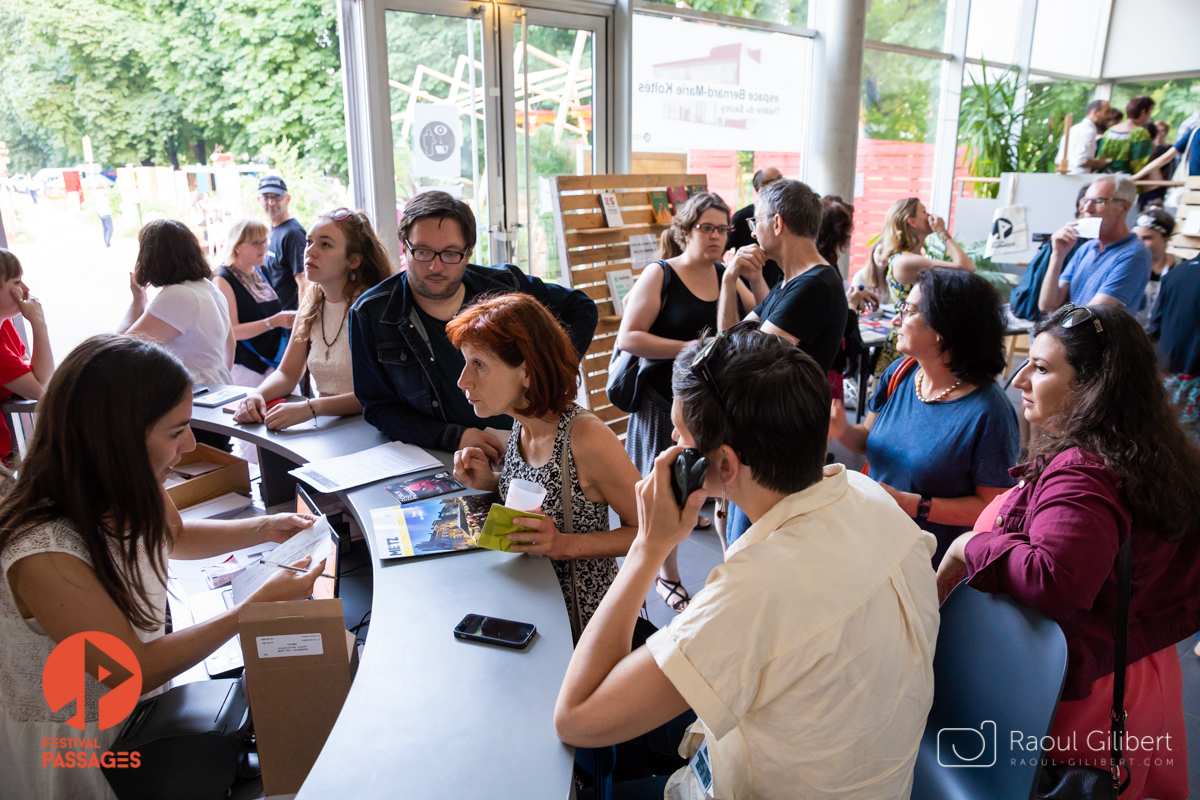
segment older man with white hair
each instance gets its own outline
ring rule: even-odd
[[[1137,312],[1151,273],[1152,255],[1125,223],[1128,211],[1136,199],[1136,188],[1129,175],[1101,175],[1090,185],[1080,205],[1084,217],[1068,223],[1053,235],[1051,261],[1042,283],[1039,298],[1039,309],[1045,313],[1053,312],[1069,301],[1078,306],[1106,304],[1124,308],[1131,313]],[[1098,235],[1083,244],[1063,267],[1066,255],[1081,236],[1081,225],[1086,226],[1085,218],[1100,218]]]

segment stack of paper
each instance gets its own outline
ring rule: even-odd
[[[397,442],[390,442],[355,454],[313,462],[288,473],[309,484],[321,492],[330,493],[344,490],[369,483],[419,471],[444,467],[442,462],[418,447]]]

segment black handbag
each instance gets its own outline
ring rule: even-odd
[[[650,368],[670,361],[640,358],[622,350],[614,345],[608,368],[606,387],[606,393],[612,404],[622,411],[631,413],[637,410],[641,402],[647,380],[646,373]],[[663,281],[660,298],[660,302],[665,302],[668,287],[674,271],[662,260],[655,262],[661,265],[663,273]]]
[[[1119,559],[1119,588],[1115,630],[1115,652],[1113,697],[1111,713],[1111,749],[1109,770],[1079,765],[1047,765],[1042,768],[1035,796],[1036,800],[1115,800],[1129,785],[1129,764],[1123,761],[1122,746],[1127,714],[1124,708],[1129,603],[1131,594],[1132,534],[1122,546]],[[1123,783],[1120,778],[1120,767],[1123,763],[1126,768],[1127,776]]]

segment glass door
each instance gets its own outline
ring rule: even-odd
[[[432,190],[443,190],[467,202],[476,213],[477,233],[472,261],[487,264],[506,258],[506,253],[496,253],[489,233],[495,214],[489,199],[489,163],[486,139],[486,79],[492,71],[485,58],[486,20],[482,7],[473,8],[465,3],[443,2],[436,7],[450,14],[390,9],[385,12],[388,74],[397,214],[417,194]]]
[[[510,222],[516,225],[511,249],[518,263],[530,274],[552,281],[564,280],[567,269],[560,262],[552,210],[550,177],[565,175],[583,175],[606,171],[604,103],[607,17],[564,13],[514,7],[501,7],[501,64],[512,68],[502,72],[502,92],[512,99],[511,108],[503,111],[506,147],[513,170],[506,172],[506,198]]]
[[[607,33],[612,9],[598,3],[599,14],[554,11],[489,3],[474,4],[457,0],[384,0],[385,54],[397,215],[411,198],[424,191],[443,190],[463,199],[475,211],[478,233],[472,260],[480,265],[511,261],[531,275],[559,282],[568,271],[560,263],[549,189],[551,176],[604,173],[609,168],[605,113],[608,66]]]

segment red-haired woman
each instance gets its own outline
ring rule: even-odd
[[[481,448],[467,447],[455,454],[455,476],[475,489],[498,491],[504,497],[513,478],[536,482],[546,489],[542,520],[517,517],[516,523],[536,531],[510,535],[512,540],[532,543],[512,546],[513,551],[543,554],[552,558],[576,634],[587,624],[617,573],[616,557],[625,555],[636,533],[637,511],[634,486],[641,478],[612,429],[574,403],[579,379],[578,360],[567,334],[548,311],[530,296],[516,294],[487,299],[469,308],[446,325],[447,338],[464,353],[465,366],[458,383],[480,419],[506,413],[515,420],[501,473],[495,473]],[[616,510],[624,526],[609,531],[609,505]],[[570,497],[569,525],[565,506]]]

